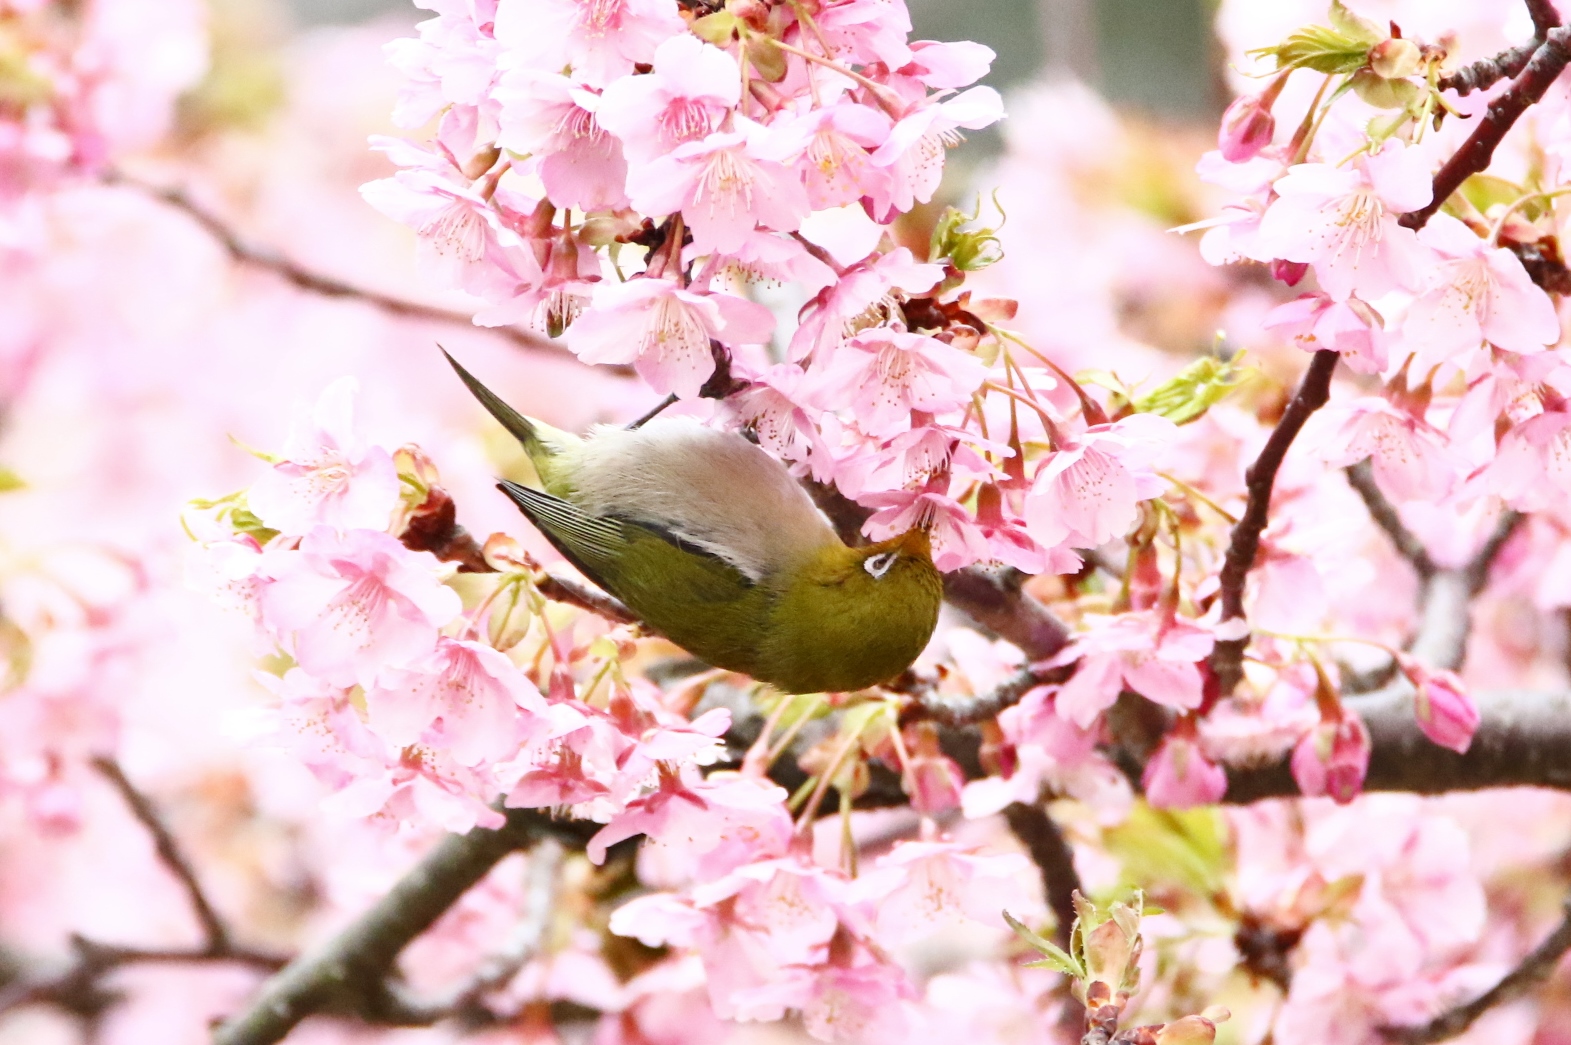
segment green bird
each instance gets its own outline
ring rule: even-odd
[[[739,434],[710,429],[688,419],[657,418],[635,430],[600,425],[583,439],[517,413],[448,355],[455,371],[490,414],[519,441],[538,473],[543,490],[505,481],[499,486],[567,559],[654,629],[708,664],[749,675],[789,693],[857,690],[892,679],[906,669],[925,647],[936,625],[942,589],[926,530],[919,529],[858,549],[845,545],[783,464]]]

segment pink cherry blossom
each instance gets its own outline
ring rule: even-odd
[[[447,750],[459,765],[472,766],[504,758],[544,725],[545,704],[537,689],[505,656],[488,646],[443,637],[429,655],[404,669],[391,671],[365,693],[371,729],[393,746],[400,747],[423,741]]]
[[[944,42],[920,40],[910,43],[911,61],[898,70],[901,75],[914,77],[931,89],[953,89],[968,86],[985,76],[997,55],[992,48],[972,41],[948,41]]]
[[[1419,240],[1439,253],[1440,263],[1429,268],[1402,325],[1403,344],[1416,354],[1416,366],[1425,369],[1452,360],[1463,366],[1485,340],[1507,351],[1522,354],[1539,352],[1559,339],[1560,325],[1553,301],[1530,279],[1517,255],[1476,235],[1460,221],[1443,213],[1435,215],[1419,233]]]
[[[1341,302],[1356,293],[1368,300],[1393,290],[1415,288],[1430,256],[1413,231],[1398,225],[1400,215],[1428,204],[1432,195],[1427,154],[1391,138],[1378,153],[1360,156],[1345,168],[1322,163],[1296,165],[1274,184],[1278,198],[1268,207],[1260,223],[1259,246],[1276,258],[1309,263],[1327,294]]]
[[[1377,481],[1392,496],[1401,500],[1438,500],[1452,488],[1459,465],[1446,446],[1444,435],[1419,418],[1383,398],[1369,396],[1338,403],[1315,422],[1313,444],[1320,458],[1335,466],[1348,466],[1369,457]]]
[[[657,790],[632,802],[591,839],[586,852],[594,863],[603,863],[608,846],[641,833],[648,836],[645,849],[668,849],[672,858],[684,862],[700,880],[716,879],[743,865],[785,855],[794,827],[784,804],[789,795],[779,786],[755,778],[722,774],[706,779],[683,779],[678,773],[662,773]]]
[[[1224,110],[1219,131],[1218,148],[1222,156],[1230,163],[1241,163],[1252,159],[1271,144],[1276,129],[1269,102],[1259,95],[1240,95]]]
[[[633,71],[635,63],[651,63],[661,42],[685,30],[675,0],[539,0],[531,4],[498,3],[493,33],[514,60],[535,68],[556,70],[567,64],[575,77],[592,86],[602,86]]]
[[[1219,802],[1226,793],[1227,777],[1224,769],[1207,758],[1195,740],[1170,733],[1161,743],[1144,768],[1142,783],[1147,800],[1155,807],[1184,809]]]
[[[854,964],[832,964],[814,968],[792,967],[773,982],[746,992],[750,1004],[769,1003],[800,1010],[804,1029],[817,1040],[832,1042],[867,1043],[895,1042],[905,1039],[906,1023],[900,1001],[915,996],[915,991],[901,969],[887,962],[868,960]]]
[[[1535,511],[1559,505],[1571,491],[1571,410],[1555,409],[1545,411],[1514,426],[1501,438],[1497,455],[1485,470],[1481,480],[1487,489],[1519,511]]]
[[[774,321],[764,307],[731,295],[683,290],[673,281],[655,278],[639,278],[620,283],[606,281],[596,284],[589,307],[567,332],[567,345],[587,363],[631,363],[656,391],[694,398],[714,370],[711,338],[727,346],[767,342]]]
[[[388,62],[406,76],[393,116],[396,126],[411,128],[422,126],[451,104],[475,107],[483,103],[496,75],[496,61],[500,48],[489,29],[497,4],[488,0],[473,4],[432,1],[422,5],[438,12],[437,17],[418,24],[419,39],[399,39],[387,45]]]
[[[683,144],[704,139],[712,133],[741,99],[741,73],[732,55],[684,33],[664,41],[654,52],[652,72],[645,75],[625,76],[606,85],[599,108],[600,122],[621,140],[630,159],[640,164],[647,163]]]
[[[528,69],[515,69],[504,75],[492,95],[500,105],[497,146],[521,154],[530,154],[538,160],[537,171],[551,201],[559,207],[574,207],[586,210],[615,209],[626,204],[624,189],[628,168],[620,143],[604,128],[597,115],[602,99],[565,76]]]
[[[413,553],[388,534],[366,530],[351,530],[341,533],[320,526],[303,538],[297,551],[270,556],[267,571],[270,580],[261,596],[262,621],[284,641],[304,670],[336,685],[373,685],[388,670],[406,667],[435,649],[438,628],[450,622],[461,609],[458,594],[437,580],[435,559],[428,553]]]
[[[1387,337],[1382,316],[1358,297],[1350,296],[1344,301],[1335,301],[1325,294],[1306,294],[1271,311],[1262,324],[1268,329],[1274,329],[1291,338],[1296,347],[1311,352],[1324,349],[1338,352],[1350,368],[1362,373],[1379,373],[1387,367]]]
[[[300,411],[294,421],[279,462],[249,490],[247,504],[266,525],[288,536],[302,536],[319,524],[339,529],[387,529],[402,488],[390,455],[381,447],[369,446],[353,425],[353,404],[359,387],[352,378],[342,378],[325,388],[309,416]]]
[[[876,163],[872,154],[888,137],[893,123],[882,110],[844,100],[830,107],[810,109],[798,114],[782,114],[774,123],[787,143],[788,154],[796,156],[795,167],[802,173],[811,207],[816,211],[856,203],[863,198],[889,194],[891,181],[889,169]]]
[[[988,542],[964,507],[948,496],[930,491],[895,490],[887,492],[862,494],[858,499],[859,503],[877,509],[864,525],[864,532],[874,540],[884,540],[915,528],[928,529],[933,563],[939,570],[947,572],[987,559],[990,555]]]
[[[726,408],[738,425],[754,433],[760,445],[786,461],[805,461],[818,443],[818,430],[812,417],[818,411],[811,406],[805,386],[808,375],[799,365],[784,362],[771,367],[756,376],[748,387],[726,399]]]
[[[1153,701],[1181,711],[1197,708],[1202,700],[1202,681],[1198,664],[1209,655],[1215,642],[1211,632],[1181,619],[1174,619],[1159,610],[1087,618],[1091,626],[1050,662],[1055,665],[1078,664],[1075,675],[1060,688],[1056,700],[1057,714],[1087,729],[1101,712],[1110,707],[1124,689],[1129,689]]]
[[[701,140],[690,142],[629,172],[627,188],[634,209],[659,217],[679,212],[694,236],[694,251],[728,253],[739,248],[756,226],[783,232],[795,231],[810,209],[800,178],[783,163],[785,156],[775,131],[739,116],[732,121],[735,130],[714,133]]]
[[[917,262],[907,248],[898,247],[888,253],[852,266],[842,273],[838,282],[823,290],[804,308],[801,323],[791,341],[790,358],[796,361],[831,351],[860,329],[886,323],[901,300],[931,290],[943,276],[943,266]]]
[[[1024,516],[1031,535],[1047,548],[1066,543],[1074,547],[1093,548],[1124,534],[1136,518],[1138,502],[1160,495],[1166,484],[1153,468],[1176,429],[1172,422],[1153,414],[1134,414],[1110,424],[1091,426],[1082,436],[1069,440],[1042,461],[1024,503]]]
[[[857,428],[866,435],[888,437],[909,429],[911,411],[937,414],[961,408],[986,377],[986,368],[973,356],[933,338],[889,327],[874,327],[852,337],[815,373],[819,404],[827,409],[850,409]]]
[[[1002,98],[991,87],[973,87],[946,100],[922,106],[902,117],[891,130],[887,138],[873,153],[873,161],[888,170],[890,175],[889,188],[873,195],[873,214],[886,217],[893,211],[908,211],[917,203],[930,200],[941,179],[947,148],[961,140],[958,128],[977,129],[991,125],[1003,117]]]
[[[1011,905],[1008,893],[1016,893],[1014,907],[1023,899],[1018,884],[1031,868],[1024,854],[984,855],[949,841],[912,841],[902,842],[850,884],[846,896],[848,903],[868,905],[879,938],[895,945],[911,942],[970,920],[996,926],[997,910]]]

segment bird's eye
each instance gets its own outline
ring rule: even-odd
[[[880,579],[889,571],[897,557],[898,553],[894,552],[886,552],[868,558],[864,562],[864,568],[874,579]]]

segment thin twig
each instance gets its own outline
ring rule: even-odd
[[[1440,90],[1455,89],[1460,96],[1486,88],[1502,79],[1513,78],[1521,73],[1537,49],[1542,40],[1536,39],[1506,50],[1494,56],[1474,62],[1438,79],[1437,86]]]
[[[1511,86],[1494,99],[1466,142],[1448,159],[1433,179],[1433,197],[1427,206],[1403,215],[1399,223],[1413,229],[1422,228],[1468,177],[1489,167],[1495,149],[1520,116],[1541,98],[1571,60],[1571,27],[1560,27],[1549,30]]]
[[[1397,510],[1385,496],[1375,481],[1368,458],[1345,470],[1349,484],[1363,501],[1373,521],[1387,534],[1396,550],[1414,569],[1423,581],[1435,574],[1437,568],[1422,541],[1406,528]]]
[[[132,784],[117,761],[109,757],[94,757],[90,763],[115,789],[135,817],[145,828],[153,840],[158,857],[180,883],[203,933],[208,953],[217,954],[229,950],[232,942],[227,927],[206,896],[193,868],[152,802]]]
[[[535,588],[547,599],[577,606],[614,623],[640,626],[654,634],[652,629],[618,600],[564,575],[546,572],[536,579]]]
[[[1491,534],[1462,571],[1470,595],[1477,595],[1487,584],[1491,568],[1498,555],[1527,517],[1511,509],[1505,509]]]
[[[194,200],[182,189],[151,185],[119,173],[111,173],[105,181],[136,189],[186,214],[223,247],[235,262],[270,271],[300,289],[323,296],[359,300],[396,316],[458,325],[492,332],[527,350],[574,358],[564,344],[536,332],[516,327],[476,327],[471,316],[461,312],[415,302],[355,285],[340,279],[314,272],[287,258],[274,249],[249,242],[221,218]],[[629,373],[631,368],[621,367],[618,372]]]
[[[1269,508],[1275,477],[1291,445],[1308,418],[1328,400],[1331,380],[1339,357],[1334,351],[1320,350],[1315,353],[1299,387],[1254,463],[1246,471],[1247,500],[1245,510],[1232,530],[1220,578],[1221,621],[1244,618],[1243,600],[1245,583],[1257,555],[1261,535],[1269,520]],[[1248,637],[1216,643],[1209,663],[1218,680],[1220,695],[1229,695],[1241,677],[1243,653],[1248,643]]]
[[[1048,906],[1055,918],[1054,941],[1065,950],[1069,949],[1071,931],[1076,915],[1073,898],[1082,888],[1074,863],[1073,851],[1058,825],[1043,807],[1036,804],[1012,803],[1004,809],[1004,816],[1010,828],[1039,870]]]
[[[988,692],[957,700],[948,700],[935,693],[925,692],[918,695],[901,717],[903,722],[930,720],[951,728],[957,728],[982,722],[994,718],[1003,710],[1017,703],[1030,690],[1046,681],[1044,674],[1028,665]]]
[[[1563,921],[1510,972],[1491,989],[1472,1001],[1447,1011],[1426,1024],[1415,1027],[1385,1027],[1382,1031],[1388,1038],[1403,1045],[1431,1045],[1460,1035],[1487,1011],[1522,997],[1549,977],[1561,959],[1571,948],[1571,905],[1567,905]]]
[[[598,825],[554,820],[540,810],[506,810],[507,823],[498,830],[476,828],[464,835],[448,835],[367,912],[315,951],[299,957],[266,983],[249,1007],[215,1031],[213,1045],[269,1045],[280,1040],[305,1018],[316,1013],[350,1014],[372,1023],[398,1022],[403,1010],[397,992],[388,985],[398,955],[509,853],[529,847],[548,836],[581,848]]]

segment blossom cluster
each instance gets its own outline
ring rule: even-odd
[[[951,208],[925,252],[904,245],[897,221],[934,197],[950,145],[1003,116],[996,90],[972,84],[988,70],[993,53],[979,44],[915,41],[903,2],[736,3],[719,10],[673,1],[552,3],[437,4],[419,39],[397,42],[389,54],[410,80],[394,117],[408,127],[437,118],[435,138],[423,146],[390,138],[375,141],[402,170],[361,190],[374,206],[415,229],[434,276],[486,300],[478,323],[524,323],[561,338],[586,363],[631,365],[661,395],[725,398],[717,422],[747,429],[799,474],[833,486],[871,512],[865,531],[878,540],[921,523],[931,528],[940,569],[996,559],[1032,572],[1078,568],[1073,548],[1095,547],[1129,527],[1139,503],[1160,489],[1149,464],[1166,433],[1160,416],[1125,422],[1081,409],[1047,362],[1003,328],[1018,306],[960,291],[966,276],[998,258],[991,233]],[[796,317],[773,313],[755,300],[767,285],[801,305]]]

